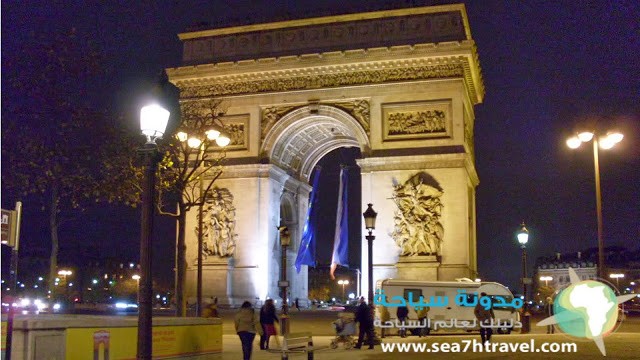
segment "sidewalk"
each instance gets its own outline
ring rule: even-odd
[[[314,359],[349,360],[365,360],[384,359],[388,360],[421,359],[427,358],[432,359],[460,360],[473,359],[505,359],[512,358],[538,360],[543,359],[560,359],[599,360],[603,358],[593,341],[578,340],[561,335],[531,334],[522,335],[518,334],[496,335],[492,338],[492,342],[517,343],[530,342],[533,338],[538,346],[543,342],[566,343],[577,343],[577,353],[514,353],[510,352],[482,353],[465,352],[459,353],[441,353],[391,352],[387,353],[383,352],[381,346],[376,346],[374,350],[368,350],[364,345],[362,349],[345,350],[342,344],[335,350],[329,348],[315,352]],[[640,334],[634,333],[621,333],[612,335],[604,339],[608,358],[621,359],[638,359],[637,345],[640,341]],[[385,343],[436,343],[459,343],[463,340],[479,340],[479,335],[439,335],[423,338],[411,337],[402,339],[395,337],[383,339]],[[223,335],[223,350],[222,359],[227,360],[235,360],[242,359],[242,353],[241,344],[237,335]],[[267,352],[259,349],[259,336],[254,342],[252,360],[277,360],[281,358],[280,354]],[[320,346],[324,345],[328,346],[333,336],[314,336],[314,345]],[[307,354],[291,354],[289,359],[296,359],[305,360]]]

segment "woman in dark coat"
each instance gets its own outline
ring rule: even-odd
[[[260,312],[260,322],[263,328],[263,334],[260,340],[260,349],[269,349],[269,344],[270,336],[278,336],[275,328],[275,324],[278,320],[274,303],[272,299],[267,299],[265,303]]]

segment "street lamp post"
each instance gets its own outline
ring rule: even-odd
[[[280,282],[280,286],[282,289],[282,299],[283,303],[282,306],[281,327],[281,331],[283,336],[289,333],[288,305],[287,297],[287,293],[289,284],[287,278],[287,248],[290,244],[291,238],[288,228],[285,226],[280,226],[278,230],[280,234],[280,242],[282,249],[282,281]]]
[[[186,142],[187,146],[192,149],[196,149],[200,151],[204,150],[207,141],[215,141],[217,145],[224,148],[230,143],[230,138],[223,130],[223,126],[212,126],[205,130],[203,136],[199,136],[196,134],[189,134],[183,130],[179,131],[176,135],[177,139],[182,143]],[[204,197],[204,173],[201,173],[199,181],[199,194],[198,215],[198,238],[197,261],[197,287],[196,316],[200,316],[202,311],[202,284],[203,272],[202,268],[203,258],[203,208],[206,201]]]
[[[137,291],[136,294],[136,298],[139,305],[140,299],[139,287],[140,283],[140,275],[136,274],[135,273],[132,277],[132,279],[136,281],[136,287]]]
[[[620,133],[615,131],[608,132],[606,136],[597,136],[593,131],[584,131],[568,139],[566,143],[569,148],[574,149],[578,148],[583,142],[587,142],[593,140],[593,149],[595,180],[596,200],[597,222],[598,240],[598,277],[603,279],[605,266],[604,253],[603,231],[602,210],[599,161],[599,147],[605,149],[609,149],[622,140],[624,136]]]
[[[611,275],[610,273],[610,278],[615,278],[616,280],[616,287],[620,288],[619,287],[619,280],[620,278],[624,278],[624,274],[620,273],[612,273]]]
[[[527,264],[526,249],[526,245],[528,241],[529,233],[525,226],[524,222],[522,222],[521,227],[517,234],[517,239],[521,247],[522,251],[522,271],[523,275],[522,282],[524,302],[523,303],[523,315],[522,328],[521,333],[530,333],[530,315],[528,307],[527,288],[527,283],[531,280],[527,278]]]
[[[68,286],[67,277],[68,276],[72,275],[74,273],[70,270],[58,270],[58,275],[63,277],[63,289],[64,294],[61,295],[64,297],[64,301],[68,301],[69,294],[68,290]]]
[[[377,213],[373,210],[371,202],[370,204],[369,202],[367,210],[363,214],[364,219],[365,223],[365,227],[368,231],[366,238],[368,242],[368,298],[367,300],[371,306],[373,299],[373,268],[372,263],[373,259],[372,253],[373,241],[375,237],[372,233],[375,228]]]
[[[538,279],[545,282],[545,287],[548,287],[548,281],[552,281],[553,279],[553,277],[549,276],[542,276]]]
[[[158,105],[147,105],[141,109],[141,115],[140,119],[141,133],[147,137],[147,143],[136,152],[144,165],[144,178],[142,186],[142,203],[140,253],[140,274],[138,294],[139,298],[138,319],[138,330],[137,359],[151,360],[152,354],[152,284],[151,273],[152,251],[151,241],[153,224],[155,180],[157,165],[162,158],[155,141],[162,137],[167,126],[170,113]]]
[[[349,280],[339,280],[338,283],[340,285],[342,285],[342,302],[344,303],[346,302],[345,295],[345,286],[349,284]]]

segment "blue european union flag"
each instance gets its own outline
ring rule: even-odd
[[[309,206],[301,239],[301,241],[296,260],[295,265],[297,273],[299,273],[302,265],[316,266],[315,258],[316,246],[316,233],[315,228],[317,208],[317,197],[320,168],[318,168],[316,172],[315,172]]]

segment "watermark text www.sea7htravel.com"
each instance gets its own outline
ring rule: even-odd
[[[528,342],[505,343],[495,342],[491,343],[487,342],[483,343],[474,339],[475,340],[462,340],[457,342],[437,343],[395,343],[393,342],[381,344],[383,352],[396,352],[449,353],[474,352],[479,353],[514,353],[518,352],[527,353],[573,353],[577,352],[577,343],[556,343],[544,342],[537,346],[533,338]]]

